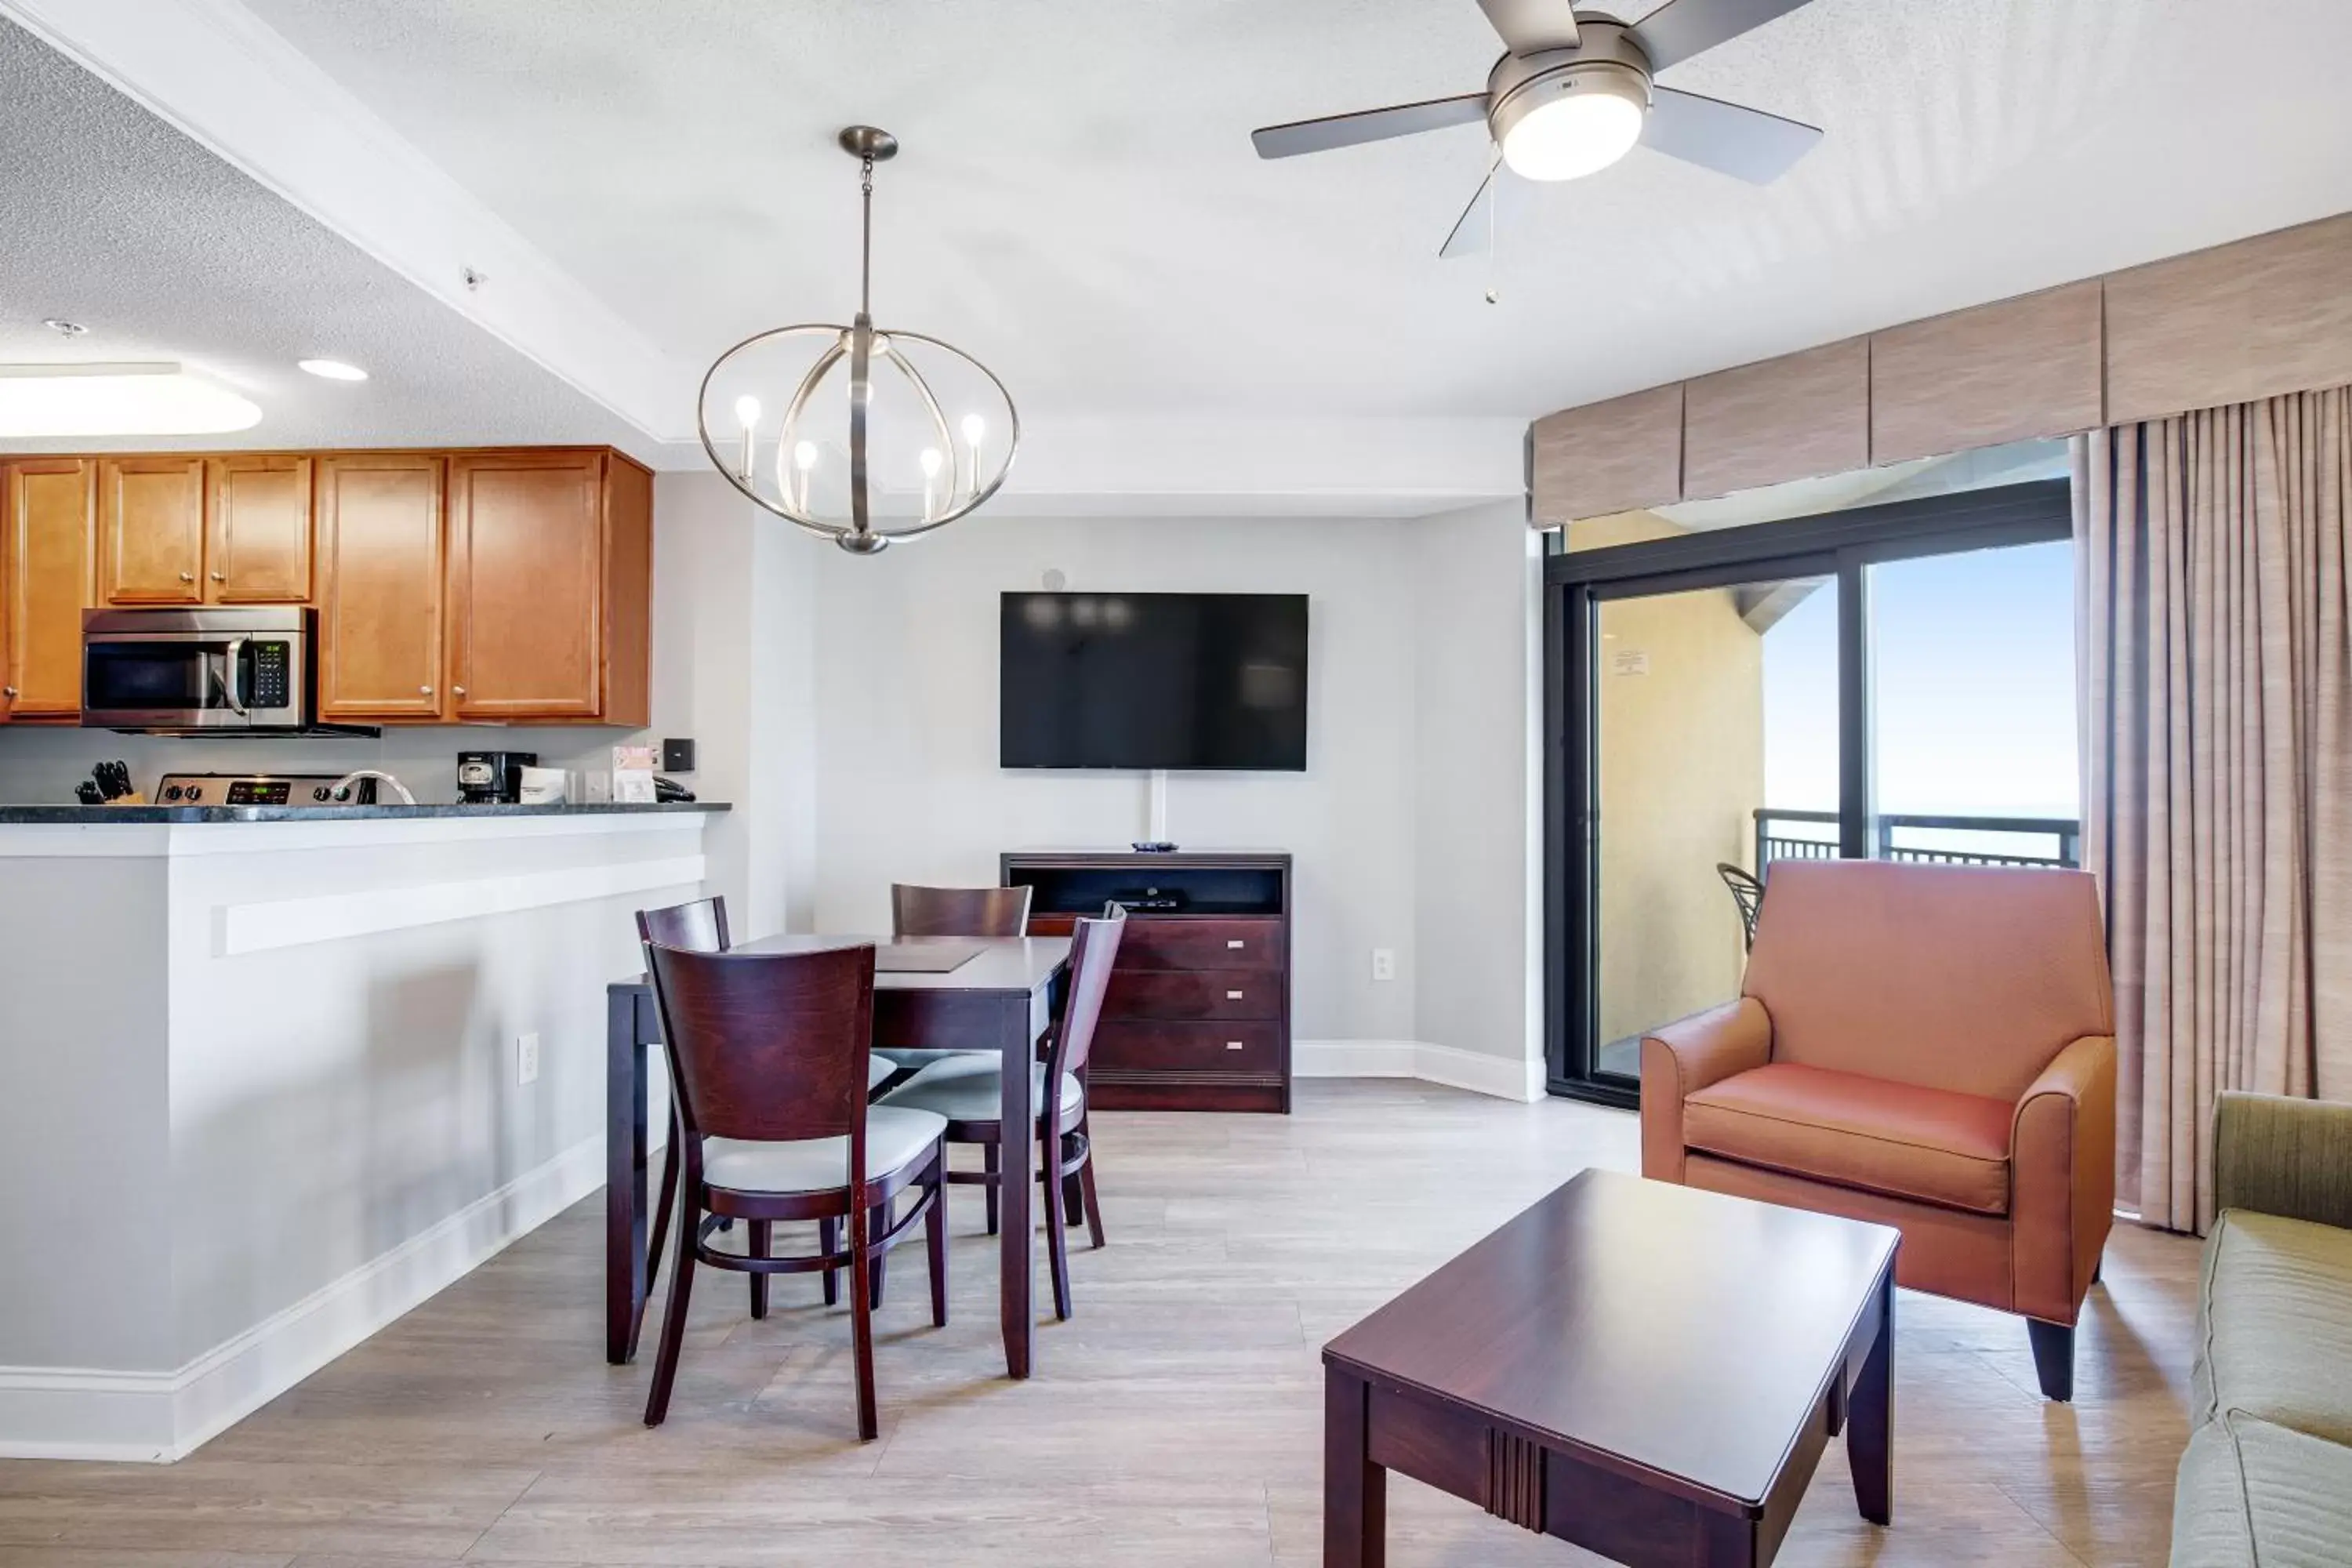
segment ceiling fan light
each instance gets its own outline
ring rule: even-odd
[[[1604,68],[1572,70],[1557,77],[1534,80],[1498,108],[1496,128],[1505,161],[1513,173],[1531,181],[1556,182],[1585,177],[1618,162],[1640,141],[1648,107],[1647,84],[1633,71]]]

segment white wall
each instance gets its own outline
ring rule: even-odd
[[[1539,817],[1539,537],[1527,527],[1522,505],[1483,506],[1417,521],[1409,528],[1416,607],[1415,704],[1418,731],[1414,834],[1416,1039],[1430,1045],[1536,1065],[1541,1055]]]
[[[811,540],[799,547],[816,560],[816,869],[814,918],[825,930],[886,930],[890,881],[993,882],[999,851],[1037,846],[1121,846],[1146,834],[1145,774],[1003,771],[997,766],[998,594],[1039,587],[1047,569],[1060,569],[1073,590],[1304,592],[1310,599],[1308,767],[1304,773],[1176,774],[1169,786],[1169,836],[1187,847],[1286,848],[1296,858],[1294,1032],[1302,1038],[1411,1040],[1414,1027],[1414,610],[1407,522],[1395,520],[1028,521],[990,516],[866,560]],[[1397,949],[1401,972],[1393,983],[1370,980],[1372,948]]]

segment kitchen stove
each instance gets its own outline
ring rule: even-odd
[[[199,773],[166,773],[151,800],[163,805],[244,806],[357,806],[376,805],[376,779],[364,777],[343,785],[342,775],[306,774],[275,775]]]

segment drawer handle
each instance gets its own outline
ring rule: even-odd
[[[1228,990],[1225,994],[1227,1000],[1240,1000],[1244,998],[1244,992],[1240,990]]]
[[[1241,950],[1244,948],[1246,942],[1243,939],[1229,939],[1226,943],[1228,950]]]
[[[1245,1048],[1244,1042],[1236,1040],[1226,1042],[1225,1048],[1231,1051],[1238,1051]]]

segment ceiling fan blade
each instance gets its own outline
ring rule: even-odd
[[[1253,131],[1252,141],[1262,159],[1277,159],[1390,139],[1485,120],[1487,98],[1484,92],[1276,125]]]
[[[1632,28],[1633,37],[1646,54],[1654,70],[1662,70],[1801,7],[1809,0],[1670,0]]]
[[[1759,184],[1774,182],[1824,137],[1821,129],[1763,111],[1666,88],[1653,86],[1654,100],[1642,134],[1642,144],[1681,160]]]
[[[1478,253],[1487,247],[1491,232],[1490,206],[1494,200],[1501,166],[1497,164],[1489,170],[1441,247],[1440,258],[1450,259]]]
[[[1576,47],[1580,38],[1571,0],[1479,0],[1480,7],[1512,54],[1523,56],[1546,50]]]

